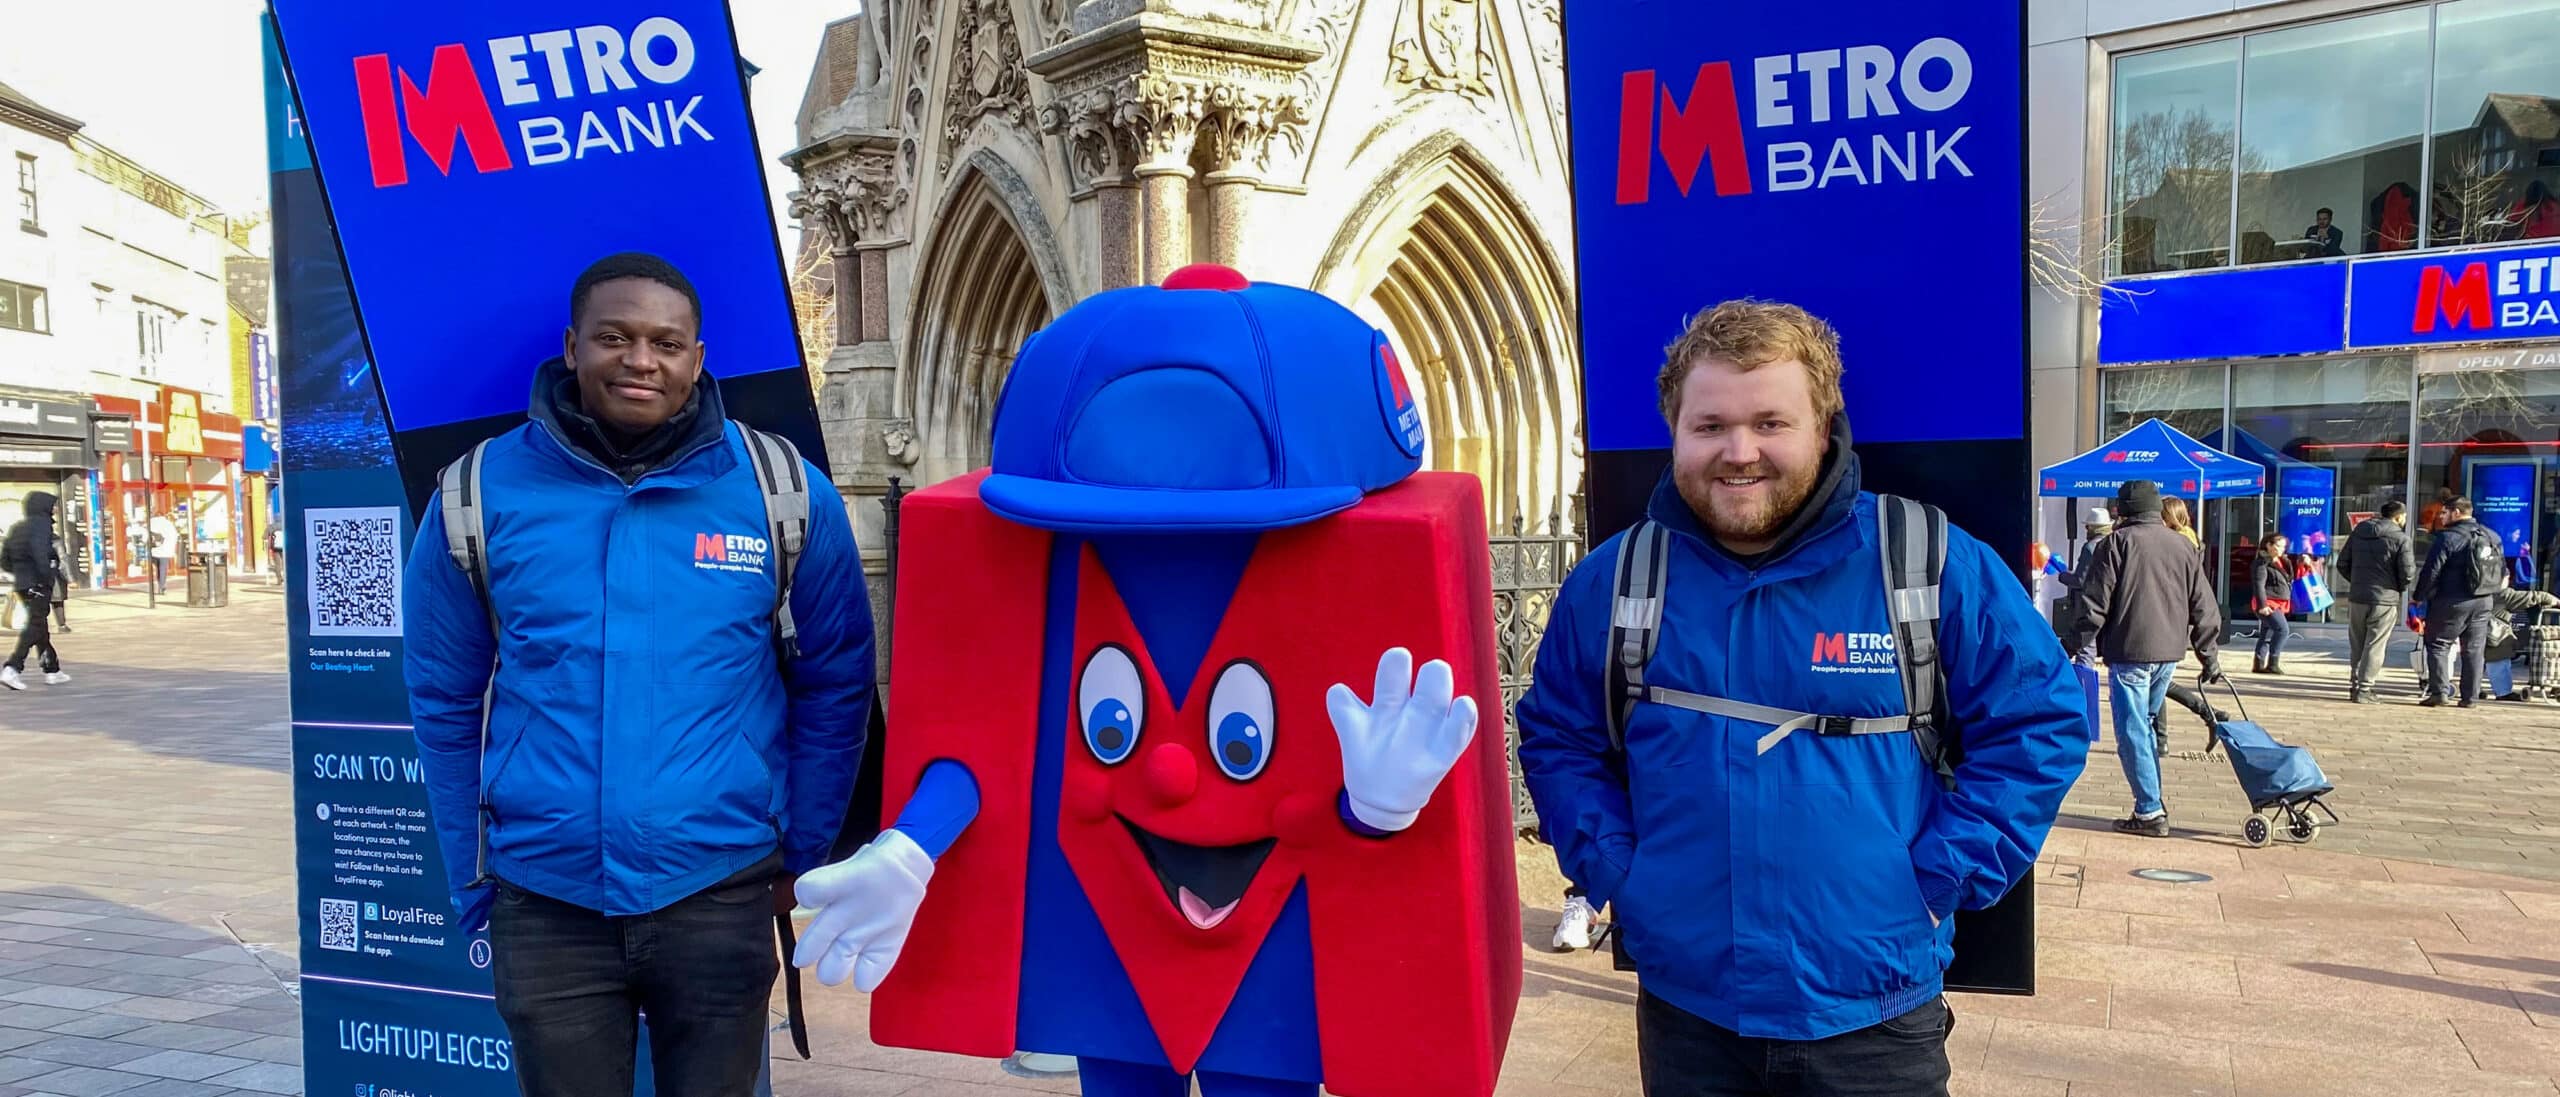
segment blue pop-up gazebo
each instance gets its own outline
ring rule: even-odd
[[[2112,496],[2127,481],[2148,479],[2158,483],[2162,494],[2201,501],[2264,494],[2268,472],[2263,465],[2219,451],[2155,418],[2139,424],[2097,448],[2039,471],[2039,495],[2047,497],[2084,498]]]

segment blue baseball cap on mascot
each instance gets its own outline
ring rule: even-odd
[[[1253,281],[1224,266],[1195,265],[1172,272],[1162,285],[1110,290],[1082,301],[1026,341],[1009,373],[995,416],[991,473],[980,487],[981,498],[998,514],[1025,525],[1066,532],[1115,533],[1253,531],[1297,525],[1340,511],[1418,471],[1424,438],[1421,413],[1384,335],[1346,307],[1306,289]]]

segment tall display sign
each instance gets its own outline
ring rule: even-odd
[[[2293,553],[2327,557],[2332,551],[2330,520],[2335,499],[2338,471],[2330,467],[2304,464],[2287,464],[2278,468],[2279,529],[2289,542]]]
[[[2024,134],[2025,6],[1996,0],[1742,0],[1713,4],[1635,4],[1571,0],[1564,7],[1593,542],[1632,524],[1668,461],[1669,433],[1656,402],[1655,376],[1687,317],[1728,298],[1755,297],[1799,304],[1839,329],[1845,358],[1847,406],[1869,489],[1906,494],[1944,507],[1958,525],[2026,566],[2033,472],[2025,432],[2027,395]],[[2032,889],[2020,886],[1996,910],[1963,916],[1950,985],[2023,991],[2032,987]]]
[[[303,974],[305,1093],[514,1094],[513,1047],[490,1002],[490,944],[451,909],[406,706],[400,569],[437,470],[473,443],[521,423],[537,364],[560,353],[572,280],[593,260],[621,250],[657,252],[687,272],[702,292],[709,366],[732,416],[791,437],[814,462],[825,465],[727,8],[721,0],[669,0],[638,16],[609,0],[462,0],[426,5],[352,5],[321,0],[273,0],[268,28],[267,85],[288,558],[290,671]]]
[[[2486,458],[2469,461],[2470,483],[2469,494],[2473,501],[2476,520],[2499,538],[2504,554],[2511,558],[2528,552],[2533,542],[2534,524],[2539,511],[2537,494],[2541,468],[2533,458],[2508,459]]]

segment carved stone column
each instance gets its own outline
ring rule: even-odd
[[[1139,284],[1144,275],[1142,263],[1142,221],[1136,170],[1139,156],[1137,136],[1114,123],[1108,100],[1089,95],[1079,104],[1052,104],[1043,114],[1043,131],[1066,141],[1075,175],[1083,181],[1097,206],[1096,289],[1105,290]]]
[[[1298,73],[1323,52],[1313,43],[1251,27],[1196,18],[1134,3],[1125,14],[1088,4],[1076,11],[1076,36],[1027,60],[1057,91],[1046,128],[1070,142],[1082,194],[1102,202],[1104,286],[1123,285],[1133,272],[1110,252],[1124,237],[1122,213],[1136,229],[1140,255],[1134,275],[1153,283],[1193,259],[1190,211],[1197,153],[1209,152],[1211,207],[1210,254],[1201,258],[1233,263],[1240,257],[1248,204],[1276,135],[1299,141],[1308,117],[1293,84]],[[1127,177],[1135,177],[1136,199],[1124,193]],[[1092,14],[1111,20],[1091,26]],[[1129,176],[1118,173],[1125,157]]]
[[[822,364],[823,383],[815,399],[835,485],[844,496],[863,558],[877,629],[885,637],[892,626],[884,591],[887,552],[885,514],[880,504],[890,476],[913,478],[914,450],[910,425],[895,416],[896,366],[889,321],[888,254],[906,242],[909,195],[896,172],[897,138],[884,130],[842,130],[783,157],[799,173],[803,187],[793,195],[792,214],[826,232],[832,265],[837,345]]]
[[[1235,85],[1221,85],[1211,90],[1211,110],[1200,134],[1211,170],[1206,178],[1210,200],[1209,261],[1240,269],[1246,261],[1244,244],[1249,230],[1251,205],[1268,165],[1274,136],[1308,121],[1303,102],[1294,95],[1279,95]]]

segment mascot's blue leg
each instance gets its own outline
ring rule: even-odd
[[[1085,1097],[1188,1097],[1188,1078],[1164,1066],[1080,1056],[1077,1061],[1081,1090]]]
[[[1317,1097],[1320,1087],[1314,1083],[1204,1071],[1199,1073],[1201,1097]]]

